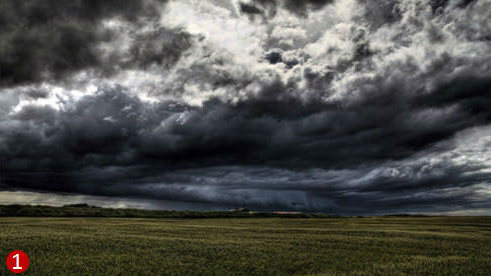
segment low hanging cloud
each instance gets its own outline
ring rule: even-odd
[[[57,13],[49,18],[47,9],[39,0],[16,8],[8,1],[2,2],[12,13],[1,13],[8,39],[2,40],[2,75],[0,101],[0,139],[2,186],[9,190],[42,191],[102,196],[147,198],[223,206],[245,205],[266,210],[284,209],[341,213],[434,212],[490,210],[491,146],[491,48],[490,1],[361,1],[209,1],[196,3],[189,1],[143,1],[103,4],[81,1],[75,4],[53,1]],[[33,35],[21,33],[28,25]]]

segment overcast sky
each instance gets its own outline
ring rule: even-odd
[[[0,113],[1,203],[55,204],[85,201],[105,206],[168,209],[215,209],[243,206],[258,210],[293,210],[347,214],[420,213],[491,214],[491,0],[178,0],[76,1],[54,0],[2,0],[0,4],[1,46]]]

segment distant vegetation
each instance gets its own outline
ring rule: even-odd
[[[72,205],[66,205],[62,207],[57,207],[37,205],[0,205],[0,217],[99,217],[154,218],[250,218],[273,217],[308,218],[324,218],[329,216],[321,213],[315,214],[304,213],[281,214],[266,212],[258,212],[218,211],[170,211],[154,210],[132,209],[118,209],[97,207],[86,204],[74,204]]]

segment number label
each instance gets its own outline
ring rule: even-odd
[[[16,258],[16,266],[11,269],[13,269],[18,270],[23,268],[19,266],[19,254],[15,254],[13,257],[15,260]]]
[[[15,273],[23,273],[28,268],[29,264],[29,259],[27,255],[27,254],[20,250],[15,250],[8,255],[6,261],[7,268],[12,272]]]

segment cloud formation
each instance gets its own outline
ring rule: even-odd
[[[0,139],[2,186],[12,190],[33,190],[122,197],[135,196],[156,200],[172,200],[228,206],[245,205],[261,209],[288,209],[342,213],[437,212],[490,209],[491,155],[491,35],[491,1],[432,0],[368,1],[152,1],[109,3],[52,1],[54,14],[40,1],[15,7],[9,0],[2,3],[1,21],[8,39],[2,40],[2,72],[0,103]]]

